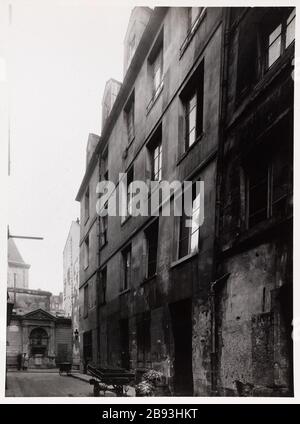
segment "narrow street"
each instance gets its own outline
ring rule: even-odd
[[[88,382],[85,382],[70,376],[63,375],[61,376],[57,373],[35,372],[8,372],[7,377],[7,385],[6,396],[9,397],[84,397],[93,396],[93,386],[90,386]]]

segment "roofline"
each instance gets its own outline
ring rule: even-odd
[[[124,80],[109,116],[108,116],[98,143],[87,166],[85,173],[75,200],[80,202],[88,182],[97,162],[98,155],[103,151],[114,125],[115,121],[118,116],[123,105],[126,101],[138,73],[146,57],[161,23],[169,7],[155,7],[142,36],[130,65],[126,73]]]
[[[22,315],[22,319],[24,319],[31,318],[27,316],[34,314],[39,311],[41,311],[47,315],[51,318],[55,320],[56,316],[50,313],[51,312],[45,311],[45,310],[41,308],[37,308],[37,309],[31,311],[26,313],[27,314]]]
[[[131,28],[130,26],[129,28],[129,23],[131,19],[131,17],[134,11],[137,7],[141,9],[147,10],[151,13],[153,12],[153,8],[146,6],[134,6],[131,11],[130,17],[129,20],[127,27],[127,29],[124,37],[123,42],[124,43],[128,34],[128,33]]]
[[[8,292],[24,293],[33,294],[48,295],[52,296],[52,293],[48,291],[34,289],[13,287],[9,287],[7,288]],[[35,293],[30,293],[33,292]]]
[[[29,269],[32,266],[23,262],[14,261],[12,260],[8,260],[8,265],[16,266],[16,267]]]

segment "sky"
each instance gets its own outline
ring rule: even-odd
[[[132,6],[129,2],[89,0],[13,0],[12,5],[12,22],[8,36],[9,43],[7,62],[7,69],[10,104],[11,138],[11,174],[9,178],[8,222],[12,234],[44,237],[44,241],[15,240],[26,263],[31,265],[29,273],[29,288],[47,290],[57,295],[63,289],[63,250],[71,223],[79,216],[79,205],[75,200],[85,169],[85,152],[89,132],[99,134],[101,125],[101,101],[105,83],[110,77],[123,81],[123,42]]]

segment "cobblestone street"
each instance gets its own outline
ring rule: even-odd
[[[6,396],[9,397],[84,397],[93,396],[92,386],[87,382],[65,375],[60,376],[58,373],[36,372],[8,372],[7,377],[7,385]]]

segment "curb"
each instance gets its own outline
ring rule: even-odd
[[[78,373],[79,374],[73,373],[75,374],[71,373],[70,372],[69,376],[74,378],[80,380],[89,384],[89,380],[93,377],[90,376],[84,377]]]

